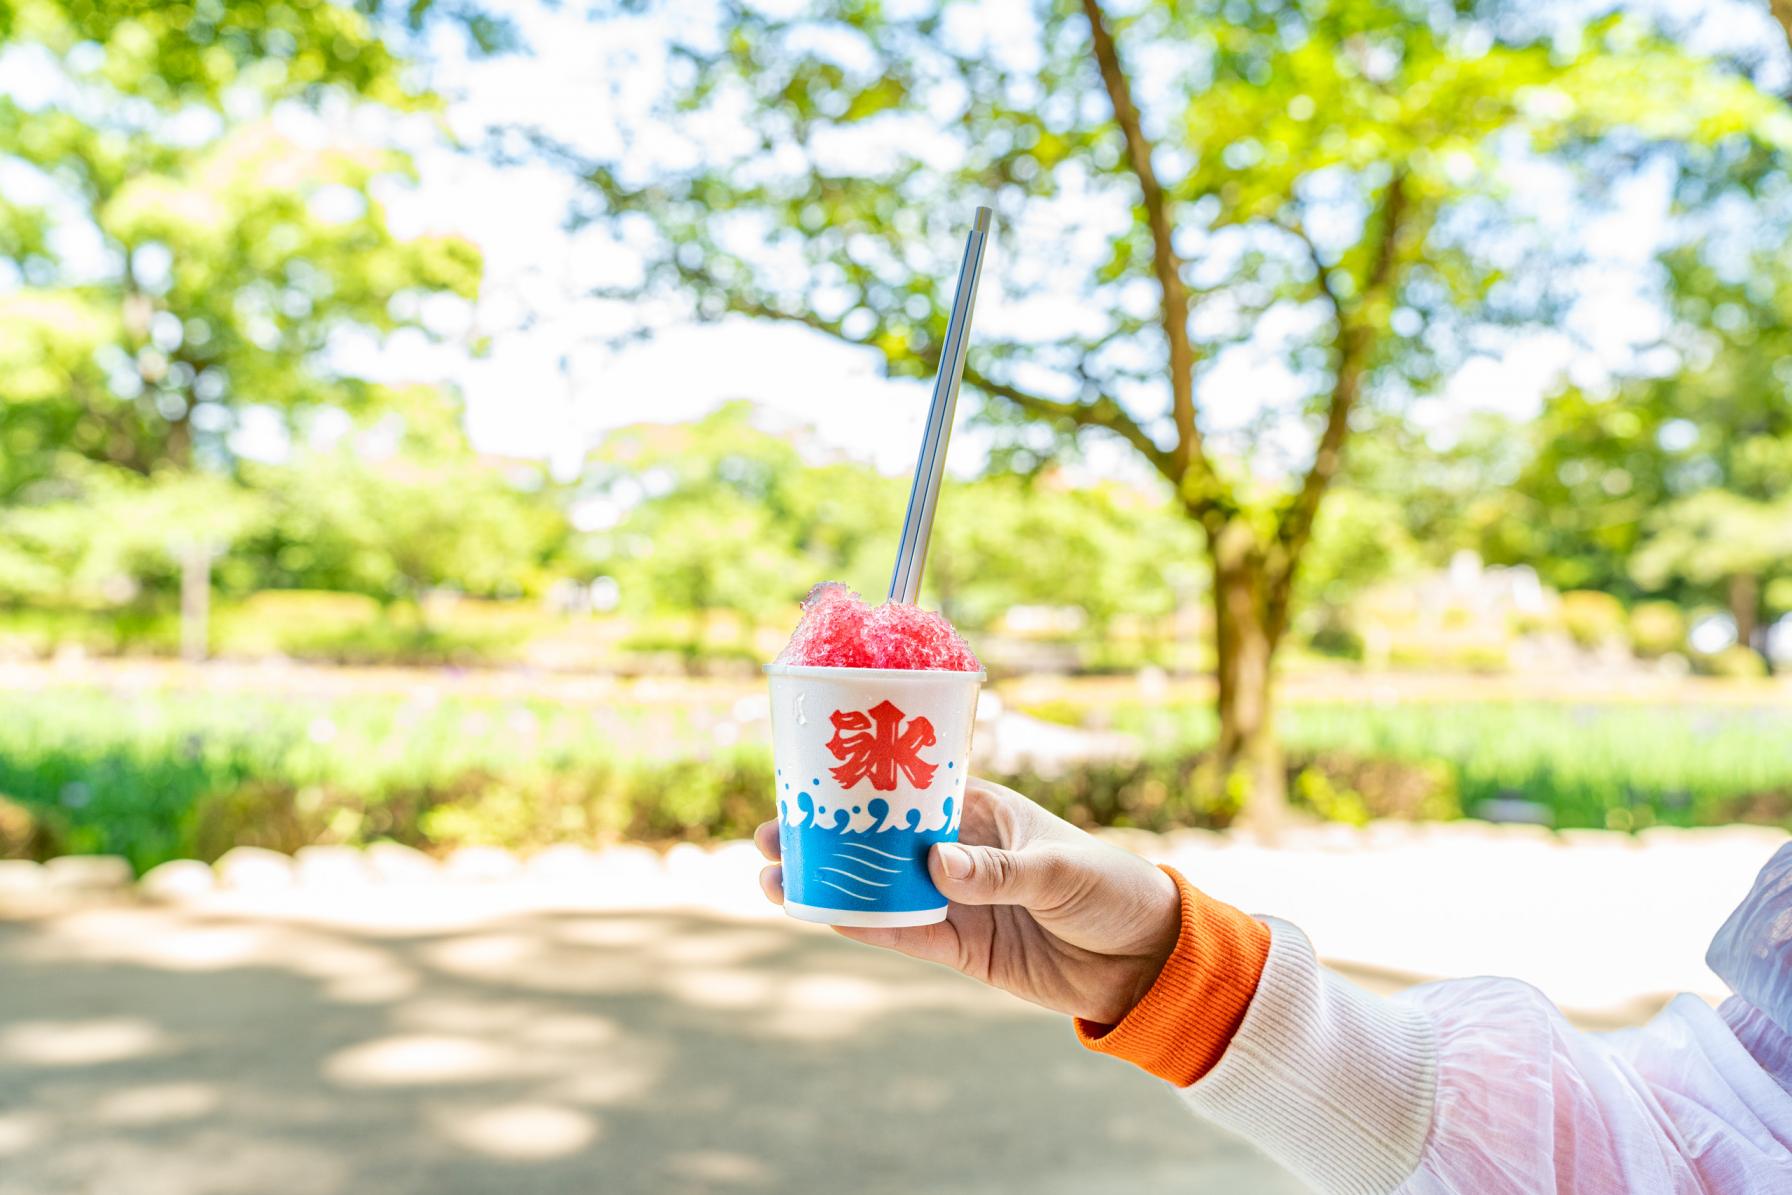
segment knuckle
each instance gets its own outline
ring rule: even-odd
[[[1073,853],[1056,849],[1037,851],[1035,874],[1035,898],[1042,907],[1059,908],[1074,902],[1080,893],[1087,879],[1086,869]]]
[[[976,862],[983,872],[981,877],[988,886],[995,890],[1004,890],[1012,886],[1018,877],[1015,858],[1006,852],[986,850],[977,853]]]

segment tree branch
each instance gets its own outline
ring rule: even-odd
[[[991,379],[967,364],[963,380],[987,393],[1007,400],[1031,413],[1042,417],[1068,420],[1080,426],[1099,428],[1119,436],[1144,456],[1173,485],[1179,484],[1178,467],[1174,453],[1163,450],[1138,422],[1110,397],[1103,396],[1091,402],[1053,400],[1022,391],[1012,385]]]
[[[1143,130],[1140,116],[1099,0],[1081,0],[1091,28],[1093,46],[1102,79],[1124,138],[1132,170],[1139,181],[1152,242],[1154,271],[1162,291],[1162,323],[1168,344],[1173,417],[1178,441],[1173,456],[1177,474],[1171,481],[1181,491],[1185,474],[1191,467],[1200,473],[1203,484],[1217,484],[1206,455],[1195,416],[1193,388],[1194,351],[1189,334],[1189,297],[1181,277],[1181,263],[1174,249],[1167,201],[1152,164],[1152,147]]]
[[[1299,220],[1278,221],[1276,225],[1300,241],[1316,273],[1316,281],[1333,314],[1336,328],[1342,329],[1346,317],[1343,301],[1330,279],[1329,268],[1324,261],[1318,247]]]
[[[1091,402],[1064,401],[1046,398],[988,377],[967,362],[963,376],[965,381],[988,394],[1006,400],[1039,417],[1068,420],[1079,426],[1098,428],[1122,438],[1149,461],[1173,485],[1179,484],[1179,473],[1174,454],[1161,448],[1141,425],[1115,400],[1105,395]],[[728,309],[753,317],[801,324],[846,342],[869,347],[868,342],[846,335],[836,321],[827,320],[809,311],[787,311],[744,296],[728,296]]]
[[[1337,370],[1324,428],[1311,465],[1291,505],[1276,526],[1276,551],[1270,563],[1266,619],[1273,643],[1285,629],[1296,569],[1310,537],[1320,502],[1341,465],[1351,414],[1360,395],[1361,384],[1376,335],[1363,310],[1381,302],[1392,281],[1399,242],[1405,224],[1407,205],[1404,173],[1397,172],[1387,185],[1381,206],[1381,228],[1362,291],[1354,311],[1349,314],[1320,268],[1321,286],[1332,304],[1336,317]],[[1315,266],[1322,266],[1315,251]]]

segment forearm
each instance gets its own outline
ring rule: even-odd
[[[1250,1008],[1224,1055],[1210,1071],[1180,1093],[1200,1116],[1244,1136],[1320,1191],[1344,1193],[1388,1192],[1398,1188],[1419,1166],[1432,1120],[1436,1072],[1436,1042],[1432,1024],[1423,1012],[1368,994],[1320,965],[1304,933],[1288,923],[1271,921],[1272,946]]]

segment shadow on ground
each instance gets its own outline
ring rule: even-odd
[[[1248,1191],[1268,1195],[1302,1190],[1246,1147],[1191,1120],[1166,1089],[1120,1064],[1078,1051],[1065,1024],[945,973],[784,922],[736,922],[695,914],[535,913],[449,932],[368,934],[287,921],[129,907],[0,922],[0,1195],[77,1191],[105,1195],[469,1195],[491,1192],[928,1192]]]

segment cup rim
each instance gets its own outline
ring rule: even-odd
[[[988,678],[985,669],[974,672],[948,669],[900,669],[768,664],[762,667],[768,677],[786,676],[822,680],[873,679],[886,682],[906,679],[936,681],[954,678],[981,683]]]

